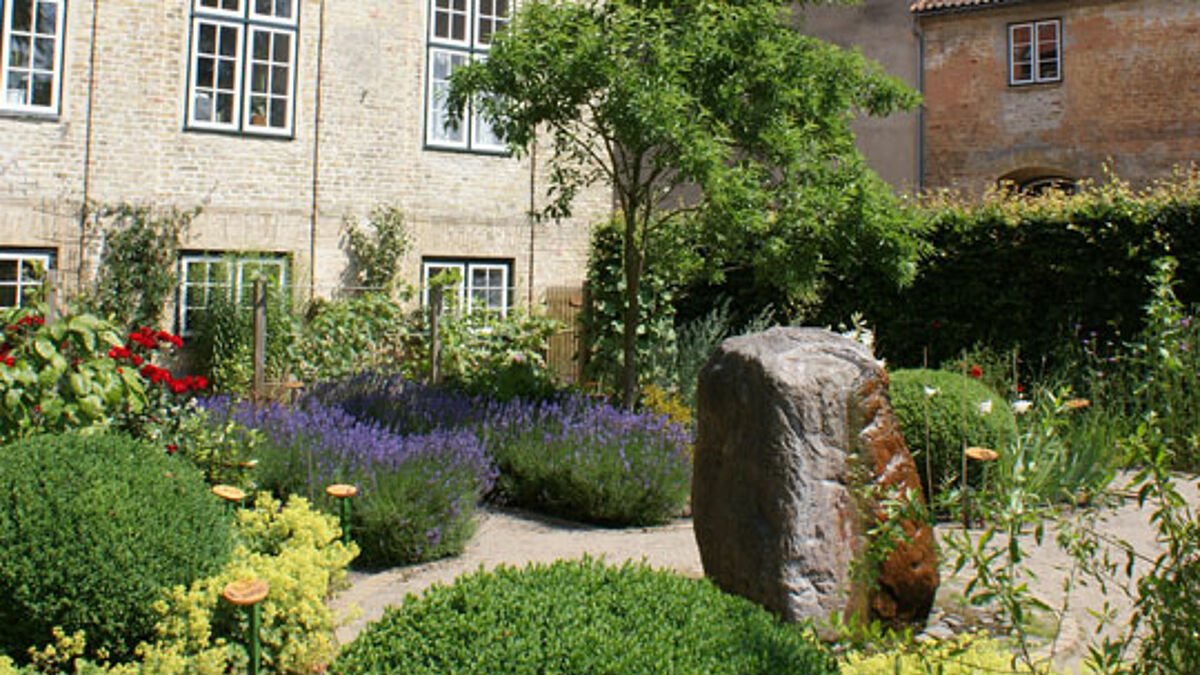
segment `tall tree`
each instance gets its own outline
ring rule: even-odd
[[[687,242],[696,249],[693,265],[717,277],[734,260],[800,297],[813,293],[827,265],[831,247],[876,249],[893,253],[898,262],[915,246],[892,220],[853,223],[854,231],[844,231],[844,214],[856,208],[854,194],[887,189],[863,166],[848,125],[856,109],[880,116],[916,103],[915,95],[864,57],[801,34],[794,26],[789,3],[766,0],[698,0],[691,2],[616,0],[530,0],[492,46],[488,58],[454,73],[448,100],[453,115],[476,105],[518,155],[528,151],[543,133],[551,139],[549,200],[541,216],[566,217],[578,190],[599,181],[612,185],[623,228],[625,307],[622,390],[624,404],[633,406],[639,389],[636,350],[639,284],[658,240]]]

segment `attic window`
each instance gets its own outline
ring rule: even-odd
[[[1009,85],[1020,85],[1060,81],[1062,77],[1061,72],[1061,22],[1057,19],[1013,24],[1009,24]]]

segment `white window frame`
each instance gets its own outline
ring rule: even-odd
[[[287,290],[288,284],[289,260],[283,255],[243,256],[236,254],[227,255],[213,254],[197,254],[185,253],[180,256],[178,273],[180,282],[177,315],[180,335],[190,334],[191,330],[187,320],[189,309],[201,309],[207,306],[208,297],[212,289],[224,289],[234,302],[241,306],[249,301],[243,297],[243,289],[246,283],[245,274],[247,267],[266,266],[279,267],[278,290],[282,292]],[[212,277],[211,268],[216,265],[230,266],[224,283],[215,283],[208,281]],[[195,281],[188,278],[189,264],[206,264],[204,281]],[[188,301],[195,289],[204,289],[204,299],[202,304],[194,305]]]
[[[455,58],[462,59],[459,66],[450,65],[450,73],[469,61],[469,53],[463,51],[432,47],[428,51],[428,57],[426,129],[427,130],[426,143],[431,146],[445,148],[468,149],[472,131],[465,115],[454,132],[459,135],[458,139],[452,138],[450,127],[438,124],[439,119],[445,115],[445,105],[442,100],[445,90],[444,85],[448,85],[448,78],[444,80],[435,77],[435,68],[440,57],[449,58],[452,64]]]
[[[25,264],[30,262],[40,265],[43,273],[48,275],[52,268],[53,256],[46,252],[36,252],[5,250],[0,252],[0,262],[17,262],[17,279],[8,281],[0,280],[0,287],[16,288],[16,305],[0,304],[0,309],[10,309],[23,306],[26,293],[26,289],[42,289],[47,282],[47,278],[37,279],[24,279],[24,272]]]
[[[216,0],[217,4],[235,3],[236,9],[203,6],[206,0],[193,0],[186,109],[186,128],[278,137],[294,136],[300,4],[298,0],[273,0],[287,2],[289,17],[257,12],[257,0]],[[234,73],[232,114],[229,122],[198,119],[197,114],[197,90],[209,88],[198,86],[200,51],[200,30],[207,25],[214,26],[219,33],[223,27],[237,30],[237,47],[234,57]],[[261,124],[255,124],[252,106],[254,97],[252,73],[256,62],[253,52],[255,36],[264,33],[271,35],[272,45],[277,35],[286,35],[289,40],[285,102],[285,124],[281,127],[270,126],[270,100],[281,96],[271,93],[272,87],[268,83],[265,95],[268,105]],[[274,50],[270,48],[267,82],[271,82]],[[216,102],[214,97],[212,104],[215,119]]]
[[[1008,24],[1008,78],[1010,86],[1057,82],[1062,81],[1062,23],[1060,18]],[[1053,76],[1042,76],[1041,71],[1041,43],[1040,36],[1041,28],[1052,24],[1055,28],[1054,56],[1055,72]],[[1017,66],[1015,32],[1026,28],[1030,34],[1030,58],[1028,62],[1022,60],[1020,64],[1029,63],[1031,77],[1018,79],[1016,71]]]
[[[456,138],[450,136],[446,127],[437,123],[444,115],[444,103],[440,94],[447,80],[435,79],[435,66],[439,57],[461,57],[460,65],[451,68],[450,72],[465,64],[486,59],[491,40],[484,41],[480,39],[479,25],[481,20],[498,21],[495,14],[483,14],[482,7],[483,2],[491,2],[494,10],[496,0],[461,0],[465,5],[465,14],[453,8],[455,0],[429,0],[427,5],[428,13],[428,33],[426,79],[425,146],[432,148],[473,151],[488,154],[502,154],[508,151],[505,142],[481,138],[481,128],[491,126],[483,117],[474,100],[470,103],[458,126]],[[466,31],[462,39],[437,35],[436,24],[438,15],[465,16]],[[509,10],[508,17],[499,22],[501,28],[511,20],[517,6],[516,0],[508,0]],[[493,30],[491,36],[498,34],[499,30]]]
[[[423,261],[421,282],[423,307],[429,305],[429,279],[444,269],[457,269],[462,280],[452,288],[448,309],[462,308],[467,313],[484,310],[495,311],[505,317],[510,309],[510,297],[512,289],[512,276],[511,263],[492,260],[481,261],[453,259],[430,259]],[[474,295],[476,290],[490,290],[494,287],[474,288],[472,270],[502,271],[502,287],[501,302],[499,306],[489,305],[485,307],[476,306]]]
[[[58,114],[60,107],[63,49],[65,25],[66,0],[0,0],[0,110],[22,113],[45,114]],[[21,68],[31,79],[26,85],[26,96],[24,101],[10,100],[9,96],[10,78],[15,76],[11,62],[12,18],[15,1],[32,5],[31,25],[27,35],[30,39],[28,67]],[[35,42],[39,40],[54,39],[51,69],[50,103],[42,105],[32,103],[32,76],[36,73],[45,75],[47,70],[35,68],[36,50]],[[38,7],[42,4],[55,6],[54,35],[38,33]]]

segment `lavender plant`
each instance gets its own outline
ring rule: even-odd
[[[219,398],[204,402],[213,419],[233,418],[238,424],[261,433],[258,479],[262,487],[280,494],[306,494],[331,510],[333,505],[326,503],[322,488],[334,482],[355,484],[361,491],[353,506],[352,530],[362,552],[360,562],[366,565],[389,565],[410,563],[458,554],[473,532],[475,504],[491,487],[496,476],[477,436],[465,430],[439,429],[411,435],[395,434],[379,424],[364,422],[341,409],[308,399],[301,407],[274,406],[256,407]]]
[[[645,412],[630,412],[580,396],[564,396],[542,401],[516,399],[505,403],[381,374],[364,374],[352,379],[318,387],[309,396],[327,406],[336,406],[360,420],[369,420],[399,434],[424,433],[440,429],[470,429],[478,435],[498,468],[497,495],[519,505],[575,519],[615,525],[661,523],[680,511],[687,497],[690,480],[690,433],[661,415]]]
[[[632,412],[577,396],[542,402],[517,401],[490,406],[486,428],[488,444],[500,471],[498,486],[501,493],[521,505],[580,520],[616,525],[640,525],[664,522],[680,512],[688,495],[691,471],[690,433],[664,416],[641,412]]]

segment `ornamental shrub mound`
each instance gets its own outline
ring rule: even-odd
[[[368,566],[388,566],[418,562],[458,554],[473,533],[475,505],[492,486],[495,473],[481,443],[471,431],[438,429],[402,437],[377,424],[363,422],[340,409],[309,400],[299,407],[277,405],[255,408],[246,403],[232,403],[227,399],[212,399],[204,403],[215,423],[230,418],[242,427],[259,431],[257,479],[262,487],[280,494],[308,495],[332,511],[335,505],[324,495],[324,488],[333,483],[351,483],[358,486],[361,494],[353,502],[352,532],[363,553],[358,562]]]
[[[742,598],[722,593],[708,581],[691,579],[636,563],[615,568],[587,558],[519,569],[504,567],[459,577],[452,586],[436,586],[388,612],[345,649],[329,669],[335,674],[508,673],[759,673],[813,675],[838,672],[827,651],[796,627],[780,623],[772,614]]]
[[[956,487],[961,476],[964,418],[967,446],[981,446],[1003,453],[1017,437],[1015,417],[1007,400],[975,379],[947,371],[914,369],[892,371],[890,391],[891,401],[903,434],[925,484],[926,452],[931,462],[932,485],[925,485],[927,496],[936,495],[943,490]],[[929,447],[925,446],[925,414],[927,406],[929,419]],[[973,471],[972,483],[977,485],[982,471]],[[963,412],[965,395],[965,418]]]
[[[60,626],[69,634],[84,630],[91,655],[104,650],[113,658],[125,657],[139,642],[151,636],[156,618],[151,606],[163,597],[164,589],[215,573],[228,557],[231,547],[231,524],[218,499],[212,496],[198,472],[183,460],[166,456],[160,447],[117,435],[36,435],[0,449],[0,529],[0,652],[23,659],[27,649],[52,641],[51,627]]]

